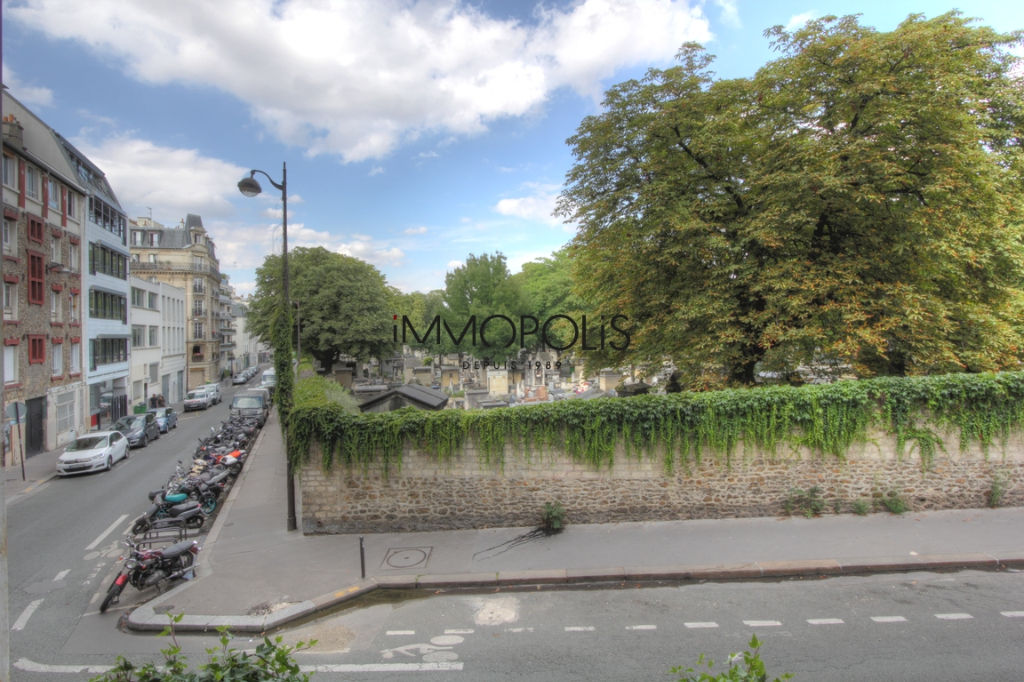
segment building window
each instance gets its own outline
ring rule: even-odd
[[[61,376],[63,373],[63,361],[62,344],[52,344],[51,351],[51,376]]]
[[[76,403],[74,391],[68,391],[57,396],[56,400],[57,416],[57,428],[58,432],[65,432],[69,431],[75,427],[75,411]]]
[[[136,287],[131,287],[131,303],[133,307],[143,307],[145,300],[145,291]]]
[[[72,272],[79,272],[80,268],[80,246],[72,242],[69,246],[69,267]]]
[[[157,262],[157,258],[156,254],[149,254],[148,257],[148,262],[152,264],[156,264]]]
[[[3,228],[2,243],[3,253],[13,255],[17,255],[17,223],[13,220],[5,217],[3,221]]]
[[[27,219],[28,228],[27,235],[29,240],[42,243],[44,239],[44,225],[43,221],[40,217],[29,215]]]
[[[80,295],[75,293],[69,293],[69,322],[74,323],[80,323]]]
[[[153,232],[149,234],[150,240],[150,246],[155,247],[159,247],[160,243],[160,232]]]
[[[145,327],[138,325],[132,325],[132,343],[133,347],[141,347],[145,345]]]
[[[127,221],[123,215],[100,199],[96,197],[89,197],[90,213],[90,217],[96,225],[111,232],[119,237],[123,244],[125,239]]]
[[[39,171],[33,166],[30,165],[26,167],[26,195],[30,198],[37,200],[40,198],[40,178]]]
[[[53,263],[62,264],[62,258],[61,239],[53,238],[50,243],[50,262]]]
[[[90,368],[95,369],[101,365],[125,362],[128,360],[128,338],[101,338],[101,339],[90,339]]]
[[[28,303],[42,305],[44,301],[44,259],[42,255],[34,252],[28,252],[28,281],[29,285],[28,294]]]
[[[80,343],[71,343],[70,368],[70,374],[81,374],[81,364],[80,360],[81,356],[81,348]]]
[[[150,347],[159,346],[159,326],[148,326],[148,343]]]
[[[16,283],[3,282],[3,320],[16,320],[18,312],[18,292]]]
[[[128,257],[97,243],[89,243],[89,269],[91,274],[104,274],[123,279],[127,279],[128,265]]]
[[[59,212],[61,209],[61,204],[60,185],[52,178],[48,178],[48,204],[51,209]]]
[[[76,196],[69,191],[67,194],[67,208],[66,213],[69,218],[76,218]]]
[[[149,364],[149,382],[154,385],[158,382],[159,378],[159,362]]]
[[[17,163],[13,157],[4,154],[3,159],[3,184],[16,190],[19,190],[18,183]]]
[[[147,307],[152,310],[159,310],[158,303],[159,298],[157,293],[152,292],[148,292],[148,302]]]
[[[205,294],[205,282],[201,279],[198,278],[193,281],[193,293],[201,294]]]
[[[144,246],[144,232],[138,230],[134,230],[131,232],[132,244],[134,246]]]
[[[202,300],[193,301],[192,313],[192,317],[201,317],[205,316],[205,307]]]
[[[18,350],[19,346],[14,345],[10,346],[4,346],[4,384],[15,384],[19,382],[18,369],[19,369],[18,356]]]
[[[45,336],[41,335],[28,335],[29,360],[29,364],[40,364],[44,363],[46,359],[45,346]]]
[[[193,339],[204,339],[204,323],[201,321],[194,321],[193,332],[194,330]]]
[[[50,318],[51,322],[61,322],[62,320],[61,292],[55,291],[50,291]]]
[[[97,319],[105,319],[127,321],[127,301],[126,297],[120,295],[98,290],[90,290],[89,295],[89,317]]]

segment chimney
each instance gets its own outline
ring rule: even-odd
[[[2,133],[4,143],[8,144],[19,150],[24,150],[24,131],[23,127],[11,113],[2,118]]]

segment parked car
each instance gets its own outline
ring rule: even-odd
[[[219,404],[222,399],[219,383],[207,383],[196,388],[201,389],[205,389],[211,396],[212,404]]]
[[[265,388],[273,388],[276,384],[277,381],[276,376],[276,372],[274,368],[269,368],[263,372],[261,380],[261,386]]]
[[[262,395],[269,410],[273,403],[273,392],[271,388],[261,386],[252,388],[246,390],[247,393],[254,393]]]
[[[155,416],[160,433],[167,433],[171,429],[176,428],[177,424],[177,414],[173,407],[164,407],[160,408],[154,408],[147,411]]]
[[[128,441],[129,447],[143,447],[148,445],[149,441],[159,439],[160,431],[154,414],[147,412],[142,414],[128,415],[120,418],[113,424],[112,428],[124,434]]]
[[[256,418],[260,427],[265,424],[269,411],[269,404],[264,395],[256,391],[246,391],[235,395],[231,403],[229,411],[231,416],[239,416]]]
[[[128,441],[120,431],[99,431],[80,436],[68,444],[62,454],[58,457],[56,465],[58,476],[90,472],[100,470],[109,470],[115,462],[128,457]]]
[[[235,385],[246,384],[250,377],[243,372],[233,376],[232,383]]]
[[[194,389],[186,394],[183,408],[185,412],[196,410],[207,410],[213,403],[210,395],[205,389]]]

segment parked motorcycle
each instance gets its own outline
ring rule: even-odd
[[[201,528],[206,519],[206,515],[202,511],[200,503],[183,493],[168,494],[164,491],[154,491],[150,496],[153,502],[149,509],[133,521],[131,531],[132,535],[138,535],[144,533],[153,528],[155,523],[162,520],[179,519],[181,524],[188,528],[197,529]]]
[[[129,584],[139,590],[158,585],[159,583],[185,577],[194,571],[196,557],[200,550],[198,543],[192,540],[187,540],[159,549],[144,549],[129,537],[123,541],[129,549],[120,572],[108,589],[107,594],[100,606],[100,612],[104,614],[111,604],[117,602],[125,586]]]

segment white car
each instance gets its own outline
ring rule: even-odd
[[[204,410],[210,407],[213,403],[211,395],[206,390],[199,388],[188,392],[183,403],[183,410],[186,412],[194,410]]]
[[[66,446],[64,452],[58,457],[56,467],[59,476],[111,469],[114,463],[128,457],[128,440],[120,431],[99,431],[78,437]]]
[[[219,404],[222,400],[219,383],[208,383],[197,387],[197,390],[206,390],[210,394],[211,398],[212,404]]]

